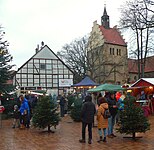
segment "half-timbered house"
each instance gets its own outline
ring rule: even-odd
[[[41,50],[37,49],[35,54],[26,62],[18,69],[13,79],[13,82],[15,86],[18,86],[21,91],[27,91],[46,90],[50,90],[56,92],[56,94],[62,93],[63,92],[73,84],[73,73],[70,69],[47,45],[46,45],[39,49]]]

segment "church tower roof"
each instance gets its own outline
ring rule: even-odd
[[[101,18],[101,25],[105,27],[103,28],[109,29],[110,27],[110,25],[109,16],[107,15],[106,4],[104,5],[104,9],[103,16]]]
[[[104,6],[104,11],[103,15],[107,15],[106,7],[106,3]]]

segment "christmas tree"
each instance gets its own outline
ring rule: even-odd
[[[54,102],[49,96],[41,96],[34,110],[33,119],[32,117],[32,122],[34,126],[34,127],[38,127],[44,129],[47,127],[48,127],[48,132],[52,131],[51,130],[51,128],[53,125],[56,129],[56,125],[58,125],[60,120],[59,113],[57,111],[57,106]]]
[[[9,92],[13,90],[13,86],[11,86],[8,84],[6,84],[9,79],[12,79],[11,72],[11,70],[14,65],[10,65],[11,62],[13,58],[11,55],[10,53],[9,55],[8,47],[9,45],[7,41],[5,40],[3,40],[5,32],[3,31],[1,25],[0,27],[0,94],[4,93],[2,94],[4,94]]]
[[[71,111],[72,107],[72,103],[73,104],[75,100],[75,96],[72,94],[68,94],[67,98],[68,100],[68,111]]]
[[[134,97],[129,94],[128,94],[124,100],[124,110],[120,111],[120,115],[119,128],[117,128],[117,131],[121,133],[130,134],[132,134],[132,138],[135,139],[136,139],[135,133],[141,132],[145,132],[150,129],[150,125],[147,118],[144,115],[144,113],[141,107],[141,106],[136,105],[136,101],[135,97]]]
[[[82,103],[83,103],[81,98],[76,97],[74,101],[73,106],[71,110],[71,115],[70,115],[73,120],[79,122],[77,121],[81,121],[81,113]]]

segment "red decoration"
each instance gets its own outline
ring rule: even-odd
[[[0,106],[0,113],[1,113],[5,110],[4,106]]]

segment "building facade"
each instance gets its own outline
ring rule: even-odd
[[[13,79],[13,84],[18,87],[21,91],[30,91],[45,90],[49,90],[57,94],[59,94],[66,90],[68,88],[73,84],[73,73],[55,53],[46,45],[39,50],[40,49],[36,49],[36,53],[26,62],[18,69]]]
[[[129,72],[128,83],[132,83],[136,82],[139,78],[138,71],[138,60],[136,59],[130,59],[129,57],[128,62],[128,70]],[[151,56],[146,58],[146,63],[144,69],[144,78],[154,78],[154,64],[153,66],[154,62],[154,56]]]
[[[101,18],[101,25],[99,25],[96,20],[93,25],[88,44],[88,53],[87,53],[90,66],[89,72],[88,73],[94,81],[101,84],[104,83],[108,83],[121,84],[126,83],[128,76],[128,66],[127,57],[128,59],[127,50],[127,44],[123,38],[120,32],[117,28],[116,26],[112,28],[110,28],[110,22],[109,17],[107,14],[106,7],[104,7],[104,12],[102,17]]]

